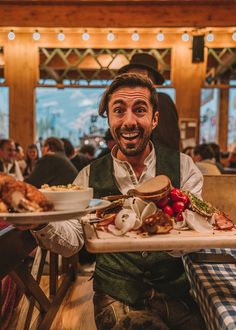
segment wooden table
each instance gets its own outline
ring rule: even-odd
[[[20,231],[11,226],[10,226],[0,231],[0,249],[1,253],[0,272],[0,279],[9,274],[22,290],[27,297],[29,302],[27,310],[23,316],[22,313],[19,322],[22,322],[22,329],[28,329],[30,325],[33,310],[35,303],[39,306],[40,318],[37,329],[42,330],[49,329],[66,292],[72,281],[74,281],[76,276],[76,256],[64,260],[63,275],[62,274],[63,280],[58,288],[58,255],[50,252],[50,270],[49,274],[50,290],[50,298],[48,298],[42,290],[39,285],[47,252],[46,250],[42,250],[38,255],[33,272],[30,271],[25,259],[37,246],[37,244],[34,238],[29,231]]]

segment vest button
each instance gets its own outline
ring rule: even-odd
[[[147,258],[148,254],[148,252],[147,251],[143,251],[141,254],[143,258]]]

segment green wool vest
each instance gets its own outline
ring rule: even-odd
[[[111,253],[97,254],[96,261],[96,267],[94,277],[94,290],[102,292],[128,304],[134,305],[145,298],[145,292],[151,288],[155,288],[159,292],[165,293],[171,296],[184,296],[189,288],[183,267],[181,258],[175,258],[164,252],[144,252],[120,253]],[[111,155],[109,154],[91,163],[89,186],[94,188],[94,197],[99,198],[108,195],[121,194],[116,185],[115,179],[113,175],[113,163]],[[159,145],[155,147],[156,155],[157,159],[156,164],[156,175],[164,174],[169,177],[173,186],[178,188],[180,185],[180,153]]]

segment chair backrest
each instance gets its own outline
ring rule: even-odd
[[[210,202],[214,206],[225,212],[236,224],[236,175],[205,175],[204,180],[202,196],[204,200]]]

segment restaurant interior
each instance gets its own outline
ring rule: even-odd
[[[40,148],[44,140],[51,136],[70,139],[78,152],[86,145],[92,145],[96,156],[105,146],[104,135],[107,129],[106,119],[98,118],[98,101],[105,89],[117,75],[119,69],[128,63],[134,54],[146,52],[156,58],[159,71],[165,79],[164,84],[155,86],[158,92],[167,93],[176,105],[180,135],[180,151],[203,144],[214,143],[218,145],[223,169],[219,175],[204,174],[203,198],[225,212],[236,223],[236,69],[236,2],[232,0],[102,0],[0,0],[0,139],[12,139],[24,149],[33,144]],[[0,224],[4,229],[0,230],[0,318],[0,329],[11,329],[94,330],[92,272],[82,268],[77,254],[68,259],[38,247],[30,231],[20,231],[11,226],[6,227],[0,218]],[[215,248],[223,246],[225,258],[219,261],[221,266],[226,264],[232,287],[227,288],[232,304],[227,303],[217,310],[217,304],[222,303],[218,295],[211,294],[209,283],[198,284],[199,265],[186,258],[185,266],[191,280],[200,292],[201,309],[207,329],[236,329],[235,284],[235,261],[233,253],[228,254],[227,245],[219,245]],[[228,248],[236,247],[234,237]],[[235,161],[229,162],[232,156]]]

